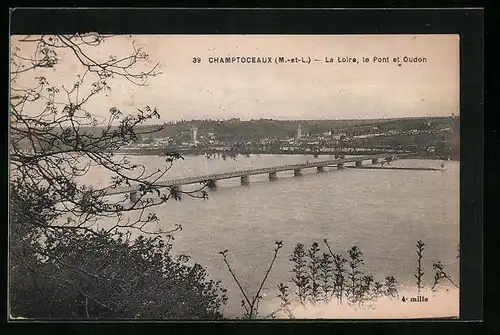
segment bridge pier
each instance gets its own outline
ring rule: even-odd
[[[277,174],[276,172],[273,172],[269,173],[269,180],[272,181],[276,181],[277,179]]]
[[[344,163],[338,163],[337,166],[338,169],[344,169]]]
[[[138,200],[139,196],[139,192],[135,191],[134,191],[130,193],[130,201],[135,203]]]
[[[324,166],[318,166],[317,168],[317,172],[320,173],[320,172],[324,172]]]
[[[362,165],[362,161],[356,161],[355,164],[356,167],[361,167]]]
[[[372,164],[378,164],[379,161],[378,158],[374,158],[373,160],[372,158]]]
[[[302,174],[301,169],[295,169],[294,172],[294,176],[301,176]]]
[[[249,176],[247,175],[243,176],[241,176],[241,185],[249,185]]]

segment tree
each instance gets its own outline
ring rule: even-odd
[[[93,317],[106,316],[150,317],[182,317],[179,306],[174,313],[165,306],[185,302],[184,315],[203,317],[219,315],[218,306],[224,302],[223,296],[217,298],[218,285],[206,280],[204,270],[198,265],[188,267],[183,259],[173,259],[169,253],[172,232],[180,230],[182,226],[176,225],[162,232],[148,230],[148,225],[159,221],[158,217],[147,209],[172,199],[180,199],[179,192],[198,198],[207,198],[204,184],[197,190],[187,192],[168,187],[160,189],[155,185],[181,156],[176,153],[166,153],[164,168],[149,173],[144,165],[131,163],[127,156],[115,156],[114,151],[142,136],[161,130],[160,126],[138,131],[137,127],[160,116],[157,109],[147,106],[126,117],[117,107],[111,107],[106,118],[86,109],[89,101],[110,91],[112,82],[119,80],[146,87],[149,78],[158,75],[158,64],[146,68],[148,55],[133,43],[130,53],[121,56],[111,55],[105,59],[98,51],[112,37],[98,34],[11,37],[10,106],[10,233],[11,307],[19,314],[50,317],[67,316]],[[75,58],[79,66],[72,84],[51,83],[50,76],[69,56]],[[96,166],[111,174],[109,185],[100,189],[79,181]],[[124,190],[130,186],[136,187],[140,195],[135,199],[112,200],[105,194],[110,191]],[[123,239],[124,231],[131,230],[144,234],[162,234],[157,238]],[[112,223],[107,230],[98,231],[91,226],[103,218]],[[197,293],[182,293],[167,286],[195,288]],[[48,304],[52,307],[45,315],[36,309]],[[140,288],[138,284],[154,287],[150,294]],[[108,266],[101,265],[104,260],[112,261]],[[99,298],[105,298],[106,302],[100,305]],[[124,257],[128,257],[127,262],[118,262]],[[120,279],[128,282],[119,286]],[[83,300],[86,308],[79,308]]]
[[[11,223],[13,241],[17,241],[11,251],[12,262],[11,277],[11,315],[35,318],[102,318],[205,319],[222,318],[220,308],[226,301],[225,290],[220,283],[209,280],[206,271],[198,264],[191,266],[187,264],[189,258],[185,256],[173,257],[170,252],[172,236],[163,239],[159,236],[131,238],[131,234],[118,231],[109,232],[104,230],[94,232],[84,231],[56,230],[44,232],[44,244],[33,243],[33,238],[23,239],[27,225],[25,219],[14,212]],[[29,197],[29,201],[33,208],[43,208],[45,199]],[[47,212],[30,215],[33,219],[47,220]],[[15,199],[28,196],[13,189],[11,196]]]

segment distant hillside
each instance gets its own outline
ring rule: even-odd
[[[220,140],[235,141],[243,141],[261,138],[281,138],[294,136],[300,123],[302,130],[311,134],[330,131],[335,132],[343,132],[347,134],[365,132],[375,127],[381,130],[441,129],[449,127],[458,129],[458,125],[454,125],[456,118],[449,117],[437,117],[433,118],[425,117],[417,118],[386,119],[342,120],[278,120],[264,119],[245,121],[240,121],[237,119],[223,121],[209,120],[197,120],[178,122],[174,124],[170,123],[163,125],[164,129],[153,134],[152,137],[171,137],[178,136],[183,133],[188,135],[191,127],[197,127],[199,136],[211,132],[215,133]],[[150,130],[154,128],[150,126],[141,128],[143,130]]]
[[[265,119],[242,121],[238,119],[222,120],[194,120],[150,126],[142,126],[137,128],[138,131],[152,131],[162,125],[163,129],[146,136],[155,138],[166,137],[173,137],[186,141],[190,139],[190,127],[197,127],[199,137],[213,132],[218,140],[233,142],[247,141],[265,138],[272,139],[295,136],[299,123],[304,133],[315,134],[330,131],[334,133],[344,133],[348,135],[377,131],[374,127],[382,131],[393,130],[401,131],[414,129],[421,130],[437,130],[445,128],[452,128],[455,134],[459,134],[459,117],[413,117],[411,118],[377,119],[332,120],[279,120]],[[103,127],[81,127],[82,131],[98,137],[102,132]]]

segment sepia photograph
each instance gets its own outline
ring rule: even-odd
[[[460,318],[460,36],[456,34],[247,35],[105,34],[96,31],[70,34],[38,35],[10,35],[9,150],[9,255],[8,308],[10,319],[89,320],[196,320],[385,319]]]

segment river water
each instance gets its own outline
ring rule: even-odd
[[[283,246],[263,290],[264,300],[275,300],[278,282],[291,282],[292,274],[289,259],[295,245],[300,242],[309,247],[313,241],[319,241],[322,251],[327,251],[322,241],[327,237],[334,252],[346,255],[349,248],[355,245],[362,250],[365,262],[362,270],[380,280],[392,274],[401,285],[415,286],[416,240],[423,240],[426,244],[424,252],[424,283],[428,286],[432,285],[433,272],[432,262],[441,261],[450,275],[458,282],[459,274],[457,252],[459,241],[459,162],[447,161],[443,171],[343,169],[325,168],[325,173],[316,173],[316,169],[305,169],[301,177],[294,177],[292,171],[278,173],[278,181],[270,182],[267,175],[250,176],[250,185],[241,187],[239,178],[218,181],[218,190],[210,191],[208,201],[184,197],[182,201],[171,201],[154,209],[161,220],[157,228],[168,229],[178,222],[184,229],[175,234],[174,253],[190,255],[193,261],[206,267],[213,280],[221,280],[228,291],[229,300],[225,312],[228,317],[242,316],[241,296],[237,287],[222,261],[219,251],[228,249],[228,259],[242,285],[251,295],[255,293],[271,261],[275,241],[282,240]],[[175,163],[168,175],[168,179],[214,173],[330,159],[330,156],[280,155],[252,155],[248,157],[239,156],[236,160],[208,159],[202,156],[188,157]],[[395,160],[389,166],[408,167],[440,167],[442,160]],[[151,171],[164,166],[165,158],[153,156],[130,156],[130,161],[143,163]],[[104,186],[109,180],[109,175],[103,171],[95,170],[84,179],[95,186]]]

